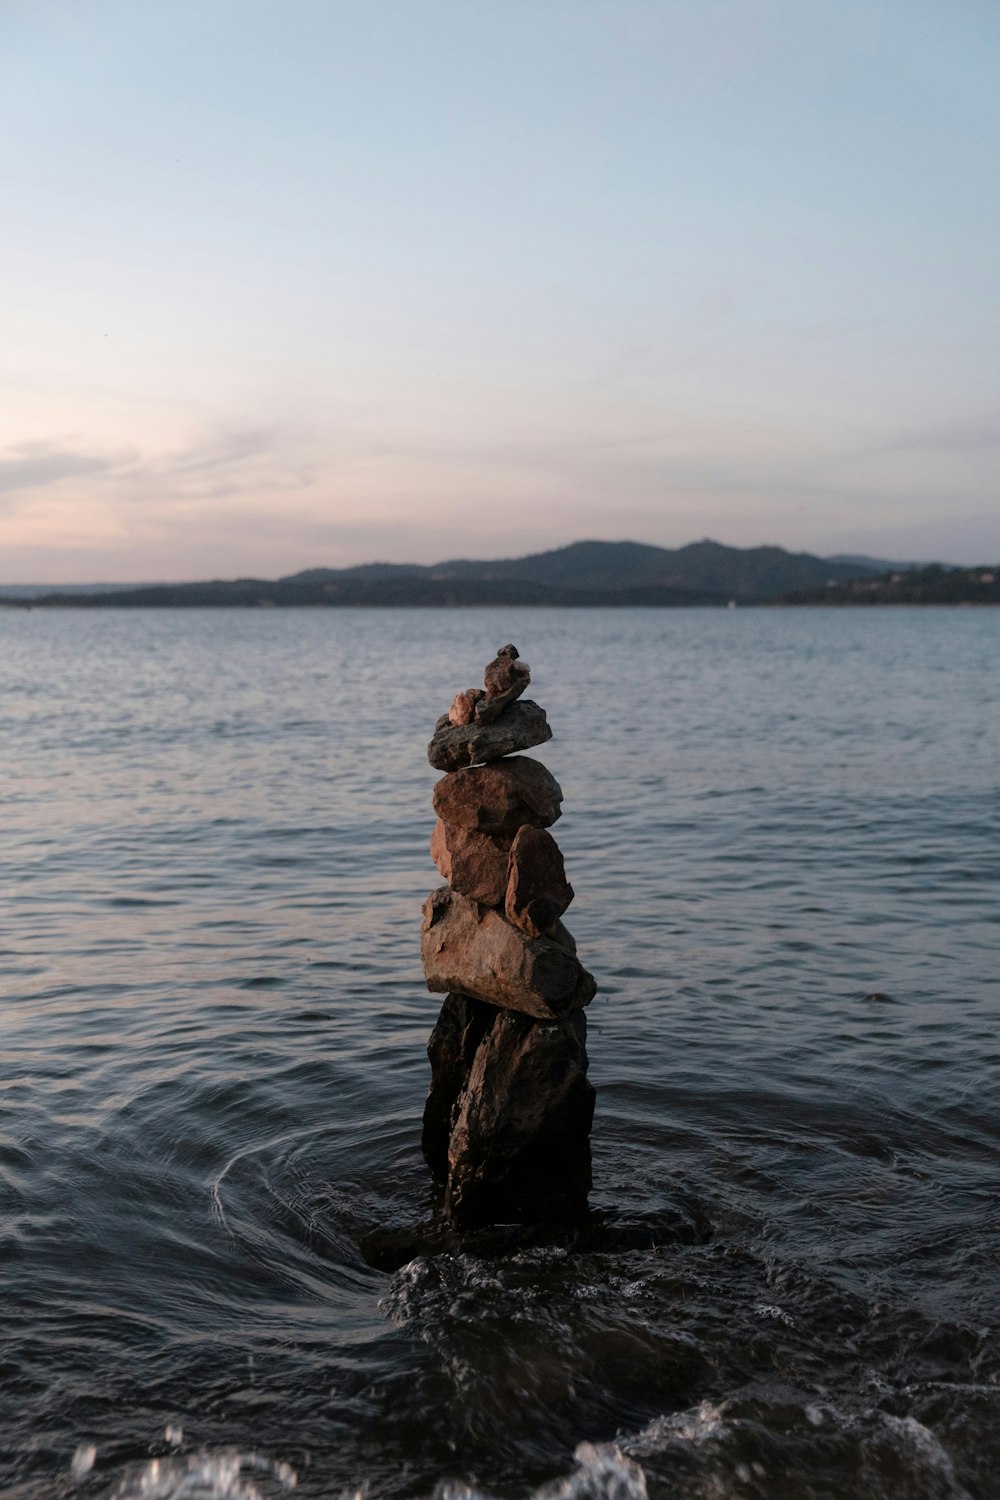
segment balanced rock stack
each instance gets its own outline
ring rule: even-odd
[[[575,944],[560,919],[573,897],[558,846],[547,829],[560,817],[562,792],[543,764],[517,753],[552,738],[544,710],[521,697],[531,678],[515,647],[508,644],[485,670],[485,688],[460,692],[438,723],[428,751],[431,766],[445,773],[432,792],[437,821],[431,840],[431,857],[448,883],[434,892],[424,905],[422,956],[428,989],[447,995],[428,1045],[433,1077],[424,1113],[422,1151],[445,1190],[445,1208],[457,1226],[470,1228],[504,1221],[535,1222],[576,1217],[585,1211],[591,1176],[589,1137],[595,1096],[587,1077],[585,1007],[596,993],[595,981],[576,958]]]

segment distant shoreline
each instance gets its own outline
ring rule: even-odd
[[[13,586],[9,595],[0,587],[0,608],[387,608],[547,607],[552,608],[720,608],[770,606],[868,607],[894,605],[984,605],[1000,603],[1000,566],[893,565],[862,559],[851,562],[790,553],[779,547],[732,548],[708,540],[672,550],[629,542],[582,542],[534,556],[485,562],[456,560],[435,565],[373,564],[344,569],[315,568],[277,579],[245,578],[122,586],[67,586],[42,590],[29,586]]]
[[[214,593],[193,588],[186,597],[164,598],[155,590],[93,595],[57,595],[26,599],[12,599],[0,595],[0,607],[45,609],[62,608],[75,610],[108,608],[135,609],[239,608],[318,609],[413,608],[439,609],[540,607],[545,608],[728,608],[730,601],[720,596],[685,596],[684,591],[675,591],[675,597],[636,597],[641,591],[604,592],[595,590],[493,591],[476,588],[443,591],[438,595],[428,593],[388,596],[374,589],[371,597],[294,597],[282,591],[276,595],[267,590]],[[739,601],[745,608],[759,601]],[[650,589],[651,596],[662,592]]]

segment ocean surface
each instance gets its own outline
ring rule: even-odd
[[[74,1497],[333,1497],[733,1500],[995,1500],[1000,1483],[1000,612],[986,610],[330,611],[0,611],[3,898],[0,904],[0,1493],[8,1500]],[[435,1254],[420,1251],[435,1199],[418,1149],[428,1035],[441,1000],[424,991],[418,949],[421,899],[440,881],[427,856],[433,780],[424,751],[436,718],[508,639],[529,662],[555,737],[538,751],[566,793],[557,834],[577,896],[565,919],[601,989],[589,1012],[591,1077],[597,1089],[592,1220],[575,1235],[489,1236]]]

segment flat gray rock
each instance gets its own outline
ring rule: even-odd
[[[489,723],[451,724],[446,716],[439,721],[433,738],[428,747],[428,762],[437,770],[449,772],[492,761],[547,742],[553,736],[544,710],[532,700],[519,699],[506,707],[499,718]]]

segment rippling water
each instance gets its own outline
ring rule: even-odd
[[[753,1497],[995,1498],[1000,1470],[1000,1245],[999,613],[984,611],[362,611],[48,612],[0,612],[0,745],[4,781],[0,1118],[0,1489],[6,1497],[280,1495],[397,1497],[542,1496],[546,1500]],[[438,1254],[386,1256],[432,1209],[418,1126],[428,1075],[423,1047],[439,1003],[422,989],[418,907],[438,878],[426,855],[433,779],[423,750],[436,717],[508,638],[529,661],[556,735],[539,753],[564,785],[566,812],[557,832],[578,897],[567,919],[602,989],[588,1014],[596,1111],[594,1221],[572,1240],[519,1244],[488,1238]]]

